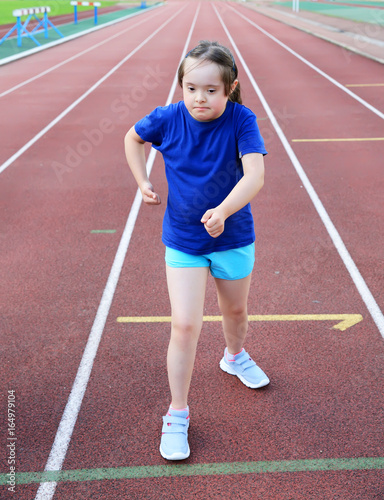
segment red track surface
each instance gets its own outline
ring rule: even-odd
[[[6,391],[16,391],[17,471],[24,472],[44,470],[101,298],[137,188],[123,159],[123,136],[130,126],[156,106],[165,104],[198,3],[172,1],[163,7],[3,67],[0,93],[131,26],[131,30],[1,98],[2,144],[1,165],[178,11],[177,16],[0,174],[2,228],[1,273],[5,286],[2,290],[2,362],[0,373],[3,383],[0,418],[6,430]],[[383,457],[383,340],[291,163],[242,67],[240,75],[244,102],[257,113],[268,151],[266,185],[253,204],[257,236],[257,261],[249,305],[249,314],[362,314],[365,320],[344,332],[333,330],[328,322],[252,323],[246,347],[272,379],[270,387],[253,392],[218,369],[224,346],[219,323],[204,323],[190,396],[191,416],[190,442],[192,453],[186,464],[366,457]],[[164,316],[170,313],[166,290],[161,232],[164,204],[158,208],[141,207],[82,405],[63,465],[64,470],[165,464],[158,451],[161,417],[169,403],[165,363],[169,324],[117,324],[117,316]],[[289,141],[293,139],[383,137],[383,121],[233,12],[229,3],[215,5]],[[383,309],[383,175],[384,142],[350,142],[290,143],[379,306]],[[58,483],[54,499],[233,498],[284,500],[333,499],[383,499],[384,483],[382,471],[354,471],[308,472]],[[382,66],[234,4],[235,8],[341,83],[382,83]],[[205,37],[230,44],[210,1],[202,2],[189,48]],[[383,112],[384,100],[375,87],[356,87],[354,92]],[[166,186],[161,157],[157,156],[150,179],[166,201]],[[3,498],[33,499],[39,485],[18,485],[16,497],[0,486]],[[207,290],[206,315],[219,314],[212,282]],[[91,234],[94,229],[117,229],[115,234]],[[81,154],[75,158],[67,155],[76,150]],[[1,473],[10,469],[4,460]]]

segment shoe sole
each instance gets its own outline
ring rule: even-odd
[[[160,452],[162,457],[167,460],[171,460],[173,461],[178,460],[182,460],[187,459],[190,455],[190,449],[188,445],[188,448],[187,453],[184,453],[186,454],[180,452],[176,453],[171,454],[173,455],[167,455],[162,449],[160,445]]]
[[[220,368],[225,372],[231,375],[237,376],[241,382],[249,388],[250,388],[254,389],[263,387],[269,384],[270,382],[271,381],[267,377],[261,380],[258,384],[254,384],[245,379],[242,375],[239,374],[229,366],[225,363],[224,359],[221,359],[220,364]]]

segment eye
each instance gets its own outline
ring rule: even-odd
[[[194,87],[190,86],[188,86],[187,89],[191,92],[192,92],[196,89]]]
[[[212,94],[216,92],[216,89],[208,89],[208,93]]]

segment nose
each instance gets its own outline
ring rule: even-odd
[[[206,101],[205,96],[203,91],[197,91],[195,95],[195,98],[196,102],[200,103]]]

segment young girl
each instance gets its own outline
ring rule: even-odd
[[[230,50],[215,42],[201,41],[183,60],[178,71],[178,79],[183,92],[183,101],[164,107],[158,107],[129,130],[125,139],[127,160],[140,189],[145,203],[152,205],[161,204],[160,198],[147,177],[144,144],[148,142],[163,154],[168,184],[168,201],[163,223],[162,239],[166,247],[165,256],[167,281],[172,313],[171,334],[167,358],[168,376],[171,394],[171,404],[163,423],[160,453],[166,460],[180,460],[188,458],[190,454],[187,436],[189,421],[188,395],[194,363],[197,344],[202,326],[205,291],[209,271],[215,280],[226,346],[219,368],[232,375],[236,375],[247,387],[256,388],[267,386],[269,379],[243,348],[248,325],[247,301],[254,261],[254,224],[249,203],[263,186],[264,178],[263,156],[267,153],[253,113],[242,105],[237,67]]]

